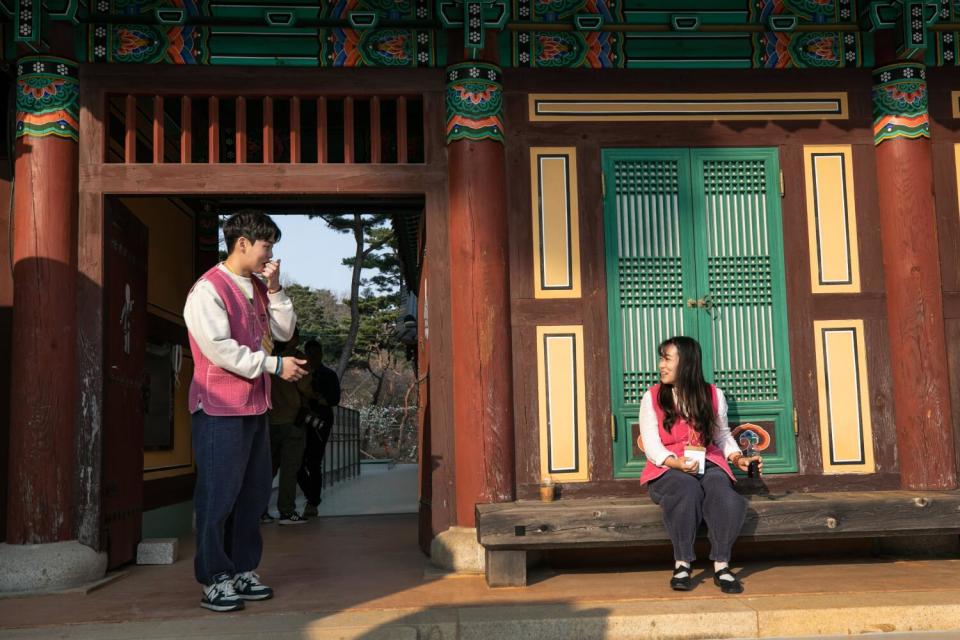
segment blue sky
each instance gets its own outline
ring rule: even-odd
[[[326,288],[341,296],[349,295],[351,270],[341,263],[342,259],[355,254],[355,244],[351,234],[341,234],[329,229],[321,219],[310,219],[302,215],[273,215],[274,219],[281,229],[282,236],[274,251],[274,256],[281,259],[281,275],[284,280],[315,288]]]

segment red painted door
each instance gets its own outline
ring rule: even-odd
[[[108,203],[105,209],[104,324],[105,363],[104,370],[104,399],[101,524],[103,546],[108,554],[110,569],[134,560],[141,533],[143,482],[143,446],[146,367],[148,228],[118,203]]]

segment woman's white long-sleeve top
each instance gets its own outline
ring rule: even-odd
[[[651,393],[648,389],[642,398],[639,413],[639,428],[645,454],[648,460],[659,466],[663,466],[665,460],[673,454],[663,445],[659,435],[659,426]],[[712,441],[721,451],[724,457],[728,459],[730,455],[741,450],[731,434],[728,421],[728,406],[724,394],[720,389],[716,387],[717,399],[717,418],[714,423],[712,434]]]

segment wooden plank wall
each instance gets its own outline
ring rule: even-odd
[[[960,143],[960,119],[953,115],[951,91],[960,91],[960,70],[930,68],[928,74],[929,98],[937,209],[945,331],[948,355],[948,363],[951,374],[950,386],[954,436],[957,450],[957,464],[960,469],[960,203],[958,191],[958,177],[960,173],[957,162],[956,145]]]
[[[644,71],[642,88],[635,72],[612,70],[602,72],[571,70],[561,72],[512,70],[505,72],[510,222],[510,261],[513,334],[518,498],[534,498],[540,473],[536,367],[536,325],[583,324],[585,345],[590,482],[564,486],[565,496],[630,495],[640,491],[637,480],[613,480],[606,293],[600,165],[602,148],[779,146],[786,194],[782,201],[793,392],[799,420],[798,452],[800,473],[766,477],[772,490],[818,490],[897,487],[899,482],[895,446],[885,304],[876,195],[869,71],[855,70],[824,73],[801,71]],[[627,123],[528,123],[528,93],[580,93],[586,87],[597,93],[621,93],[628,89],[647,93],[710,92],[786,92],[806,88],[814,91],[849,91],[848,121]],[[877,474],[822,476],[813,320],[863,318],[864,322]],[[863,293],[812,295],[811,291],[803,155],[804,144],[852,144]],[[537,146],[576,146],[579,188],[583,299],[534,300],[529,148]]]

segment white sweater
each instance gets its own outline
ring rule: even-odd
[[[184,308],[184,318],[188,330],[204,355],[216,366],[248,379],[253,379],[265,372],[272,373],[276,370],[277,359],[258,348],[254,350],[240,344],[231,337],[229,321],[225,304],[209,281],[203,280],[198,282],[188,296]],[[296,322],[296,316],[292,302],[283,290],[269,295],[269,308],[268,313],[271,334],[275,340],[286,341],[292,337]],[[233,279],[248,299],[253,299],[253,284],[250,278],[233,274],[221,264],[219,268]]]

